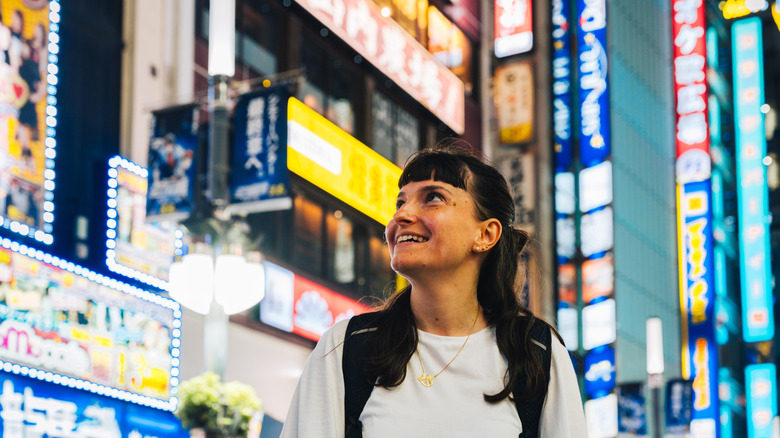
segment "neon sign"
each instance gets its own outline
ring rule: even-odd
[[[743,337],[746,342],[768,341],[774,337],[774,322],[771,277],[770,237],[769,228],[765,218],[769,215],[766,169],[762,161],[766,153],[766,142],[763,119],[760,108],[764,101],[763,93],[762,28],[760,18],[755,17],[735,22],[732,28],[733,54],[734,101],[736,141],[738,212],[741,231],[739,236],[742,309],[743,313]]]

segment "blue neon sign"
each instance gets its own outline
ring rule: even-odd
[[[577,36],[579,83],[580,121],[580,135],[579,150],[581,163],[586,167],[603,162],[610,154],[610,130],[608,80],[607,33],[606,24],[607,20],[605,0],[577,0],[578,31]]]
[[[750,365],[745,368],[745,376],[747,400],[747,414],[748,434],[749,438],[769,437],[773,435],[772,428],[772,420],[778,414],[777,401],[777,393],[776,366],[771,363]]]
[[[760,18],[755,17],[735,22],[732,27],[734,95],[737,171],[741,284],[743,312],[743,337],[746,342],[768,341],[774,337],[774,321],[771,285],[770,250],[770,241],[768,221],[768,189],[766,181],[766,169],[762,161],[766,153],[763,117],[760,108],[764,101],[763,89],[762,30]]]
[[[571,134],[571,45],[570,41],[571,35],[570,24],[568,19],[570,5],[569,0],[552,0],[553,48],[552,70],[553,76],[553,120],[556,168],[560,172],[568,170],[572,163],[573,157]]]

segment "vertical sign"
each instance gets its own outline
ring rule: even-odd
[[[585,167],[604,161],[610,154],[610,129],[609,110],[607,37],[606,20],[606,0],[577,0],[578,31],[577,36],[577,49],[579,76],[580,130],[580,160]]]
[[[709,179],[711,168],[707,118],[706,51],[705,22],[705,8],[702,0],[672,0],[672,14],[674,78],[676,97],[676,169],[677,181],[681,183]]]
[[[532,138],[534,117],[534,85],[533,72],[530,62],[526,60],[500,66],[496,70],[496,79],[499,138],[501,143],[506,144],[519,143],[528,141]]]
[[[288,86],[284,85],[247,94],[240,97],[234,109],[235,130],[233,150],[233,162],[230,183],[231,205],[226,208],[227,211],[255,212],[288,209],[293,206],[289,193],[287,162],[287,104],[290,94]]]
[[[772,420],[778,414],[777,401],[777,393],[776,366],[771,363],[748,365],[745,370],[745,390],[747,397],[747,410],[748,438],[773,437],[772,426]]]
[[[147,207],[146,215],[148,221],[179,220],[186,218],[193,208],[196,173],[195,159],[198,141],[198,106],[193,104],[153,112],[152,129],[149,153]]]
[[[684,314],[683,324],[688,330],[684,332],[683,363],[683,377],[693,379],[693,403],[691,429],[691,437],[717,437],[721,433],[718,424],[718,370],[717,345],[715,333],[715,304],[716,300],[713,273],[713,259],[712,224],[710,202],[710,180],[678,185],[678,206],[679,218],[681,302]]]
[[[763,118],[760,108],[764,101],[762,31],[760,18],[754,17],[735,22],[732,27],[734,100],[736,141],[738,211],[740,228],[739,239],[743,332],[744,342],[756,342],[769,340],[774,337],[774,322],[771,280],[769,226],[766,218],[769,216],[768,201],[767,171],[762,161],[766,153],[766,142]]]
[[[647,437],[646,399],[644,395],[646,386],[642,383],[625,383],[618,386],[618,399],[619,421],[618,428],[620,437]]]
[[[54,242],[51,235],[55,209],[53,203],[56,120],[57,60],[59,36],[60,6],[58,1],[34,1],[11,0],[3,2],[0,8],[0,39],[3,49],[0,61],[0,159],[0,225],[16,233],[28,236],[47,244]]]
[[[665,401],[665,413],[666,433],[672,436],[677,437],[688,436],[690,428],[693,395],[691,381],[682,379],[674,379],[666,382]]]
[[[530,51],[533,46],[533,30],[532,7],[532,0],[495,0],[494,6],[495,18],[495,33],[494,50],[495,56],[500,58],[523,53]]]
[[[570,4],[569,0],[552,0],[553,48],[552,70],[553,78],[553,126],[556,167],[557,171],[567,171],[572,164],[571,119],[571,36],[570,24],[568,18]]]

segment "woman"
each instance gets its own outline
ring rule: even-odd
[[[538,437],[584,437],[586,429],[578,385],[568,353],[557,335],[551,339],[551,366],[546,371],[539,344],[529,334],[535,320],[533,314],[519,303],[517,278],[519,254],[527,240],[527,234],[512,227],[514,206],[506,180],[496,170],[465,149],[447,146],[421,151],[410,158],[400,178],[396,213],[385,229],[393,270],[407,279],[410,286],[395,294],[376,315],[364,348],[368,356],[364,373],[374,385],[356,423],[365,437],[500,437],[537,436],[532,424],[522,425],[515,400],[537,400],[542,406],[538,421]],[[294,396],[282,437],[342,437],[346,434],[342,357],[348,321],[342,321],[325,333],[308,360]],[[526,388],[519,394],[512,390],[519,387]]]

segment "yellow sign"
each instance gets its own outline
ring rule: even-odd
[[[780,29],[780,3],[776,2],[773,5],[771,10],[773,18],[778,28],[779,31]]]
[[[725,19],[731,19],[743,17],[766,9],[767,5],[766,0],[727,0],[724,2],[720,2],[720,9],[721,7]]]
[[[288,135],[287,168],[385,226],[395,213],[395,203],[398,192],[397,184],[402,170],[339,128],[322,116],[295,98],[290,98],[288,106]]]

